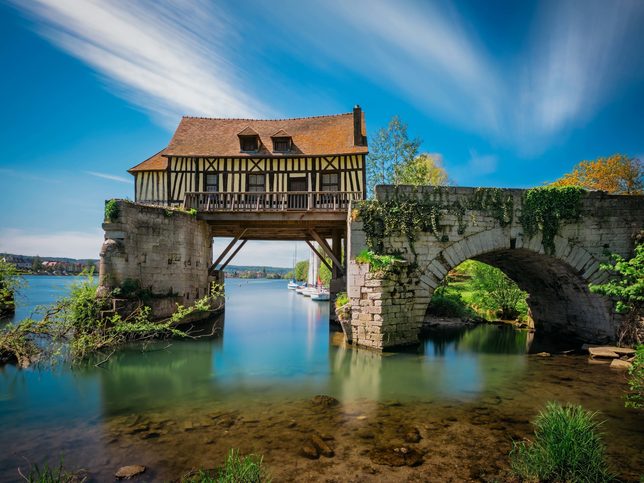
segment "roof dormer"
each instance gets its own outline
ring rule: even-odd
[[[238,133],[240,144],[240,151],[245,152],[257,152],[259,149],[259,134],[249,126],[248,126]]]
[[[280,129],[271,136],[273,144],[273,152],[287,152],[291,151],[292,147],[292,138],[284,129]]]

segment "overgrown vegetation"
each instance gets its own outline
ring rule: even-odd
[[[24,287],[25,283],[16,266],[0,257],[0,318],[5,314],[15,312],[15,296],[20,288]]]
[[[624,320],[618,330],[618,340],[620,344],[636,345],[644,343],[644,233],[640,233],[637,238],[633,257],[627,260],[616,254],[612,254],[608,263],[601,264],[600,268],[611,273],[612,278],[604,284],[590,285],[590,290],[595,293],[599,293],[611,297],[615,302],[615,311],[623,315]]]
[[[380,255],[376,254],[370,250],[363,250],[359,255],[355,257],[356,262],[361,263],[365,263],[370,265],[370,271],[374,272],[381,271],[385,272],[393,270],[396,265],[399,264],[404,263],[404,260],[393,255]]]
[[[264,460],[261,456],[253,455],[240,456],[238,450],[231,449],[223,466],[212,470],[200,470],[183,478],[183,483],[267,483],[271,481],[270,477],[262,465]]]
[[[601,423],[597,421],[596,414],[588,411],[582,407],[568,404],[563,406],[555,402],[548,402],[544,411],[540,412],[534,422],[535,432],[533,441],[515,442],[510,455],[511,469],[520,478],[526,481],[574,482],[602,482],[613,481],[614,477],[607,464],[604,447],[599,429]]]
[[[25,481],[31,483],[82,483],[88,480],[83,470],[76,473],[68,471],[64,468],[63,461],[57,467],[51,467],[47,464],[40,466],[36,464],[32,465],[27,473],[25,475],[19,467],[18,471],[20,477]]]
[[[527,293],[521,290],[516,283],[495,267],[473,260],[469,260],[459,265],[446,276],[442,284],[437,287],[432,298],[429,309],[431,314],[440,317],[479,317],[490,320],[517,320],[523,322],[528,321]]]
[[[350,302],[349,298],[346,292],[341,292],[336,295],[335,304],[335,308],[340,308],[344,306]]]
[[[97,285],[94,281],[92,273],[88,273],[84,280],[73,285],[69,295],[61,299],[51,307],[44,309],[41,320],[26,319],[17,324],[12,324],[0,329],[0,361],[17,361],[22,367],[39,360],[48,360],[53,356],[66,356],[74,363],[85,360],[93,355],[104,355],[126,342],[175,337],[190,337],[189,333],[176,327],[181,323],[186,321],[191,314],[209,311],[213,300],[221,295],[220,288],[214,285],[211,294],[197,301],[190,307],[177,306],[175,313],[169,318],[158,321],[152,320],[149,307],[135,301],[136,307],[124,315],[109,310],[107,299],[96,298]]]
[[[120,210],[116,199],[112,199],[105,202],[105,210],[104,217],[105,215],[105,220],[111,222],[115,222],[118,218]]]
[[[575,186],[554,187],[550,186],[530,189],[525,192],[523,196],[520,221],[526,236],[531,238],[541,231],[542,235],[542,244],[547,254],[555,254],[554,239],[562,222],[575,222],[581,217],[581,199],[586,189]]]
[[[644,408],[644,344],[640,344],[637,348],[636,354],[631,367],[629,370],[629,376],[628,383],[630,392],[626,396],[626,407],[640,409]]]

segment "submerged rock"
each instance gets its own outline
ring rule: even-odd
[[[313,433],[310,438],[311,443],[317,450],[320,454],[326,457],[334,457],[334,452],[333,448],[318,435]]]
[[[335,398],[331,396],[325,395],[316,395],[311,400],[314,405],[322,407],[332,407],[338,405],[339,401]]]
[[[610,368],[612,369],[623,370],[627,370],[631,368],[632,364],[629,362],[623,360],[617,359],[613,359],[610,364]]]
[[[588,351],[592,358],[619,358],[618,354],[614,351],[606,347],[588,347]]]
[[[423,463],[423,456],[421,452],[413,448],[391,446],[389,447],[385,447],[375,448],[371,451],[370,456],[371,461],[376,464],[392,466],[417,466]]]
[[[146,471],[146,467],[141,465],[130,465],[121,467],[115,474],[116,479],[129,479],[142,473]]]
[[[405,442],[410,443],[417,443],[422,439],[419,430],[416,428],[412,428],[405,434],[404,438]]]
[[[319,454],[317,449],[311,444],[306,443],[302,446],[301,450],[301,454],[305,457],[309,459],[317,459],[319,458]]]

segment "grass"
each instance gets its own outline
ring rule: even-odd
[[[533,441],[515,442],[510,455],[511,470],[524,481],[574,482],[601,482],[614,481],[614,477],[607,464],[599,426],[603,423],[597,421],[595,413],[586,410],[582,407],[568,404],[564,405],[550,401],[544,410],[539,413],[534,422],[535,434]]]
[[[21,479],[30,483],[81,483],[86,481],[88,479],[82,474],[75,474],[64,469],[62,461],[58,466],[53,468],[45,464],[41,467],[35,464],[30,467],[29,473],[25,474],[18,470]]]
[[[182,480],[185,483],[251,483],[270,482],[270,478],[265,470],[262,466],[263,458],[255,455],[240,456],[238,450],[231,449],[228,454],[225,462],[223,466],[212,470],[200,470]]]

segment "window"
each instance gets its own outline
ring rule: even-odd
[[[247,191],[252,192],[265,192],[265,174],[248,174],[247,177]]]
[[[321,181],[321,191],[339,191],[339,173],[328,173],[322,174]]]
[[[218,190],[218,174],[214,173],[206,173],[205,176],[205,191],[208,192],[217,192]]]
[[[287,152],[291,150],[291,137],[273,137],[273,151],[278,152]]]
[[[240,145],[241,151],[258,151],[259,145],[259,141],[258,136],[240,136]]]

